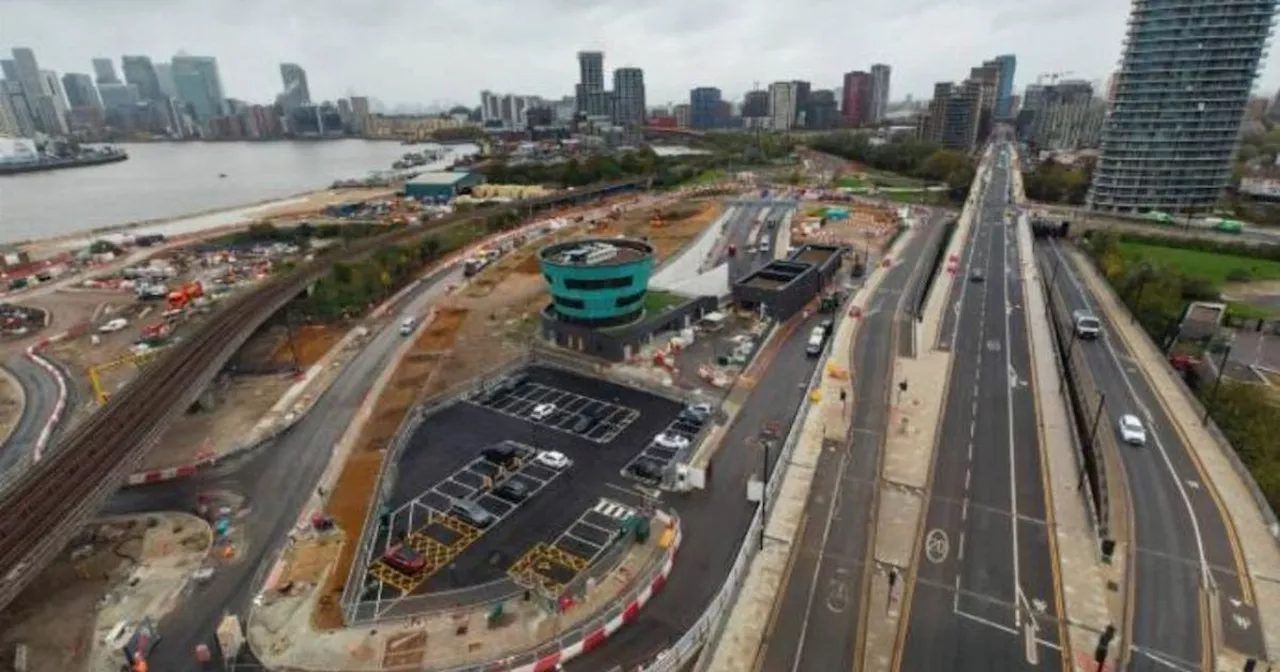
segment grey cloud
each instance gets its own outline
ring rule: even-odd
[[[360,92],[391,104],[452,100],[474,105],[482,88],[553,96],[570,94],[577,75],[575,52],[581,49],[604,49],[608,68],[629,65],[644,67],[651,102],[683,100],[692,86],[712,85],[737,98],[755,82],[805,78],[818,87],[838,87],[841,73],[882,61],[894,66],[893,95],[928,96],[935,81],[963,78],[971,66],[1002,52],[1018,55],[1018,87],[1033,81],[1038,73],[1068,70],[1087,79],[1104,80],[1119,58],[1128,3],[1113,0],[551,0],[0,0],[0,48],[32,46],[44,68],[87,73],[92,57],[139,53],[166,60],[180,49],[218,57],[227,94],[248,100],[271,101],[280,87],[278,64],[288,60],[306,67],[314,96],[328,99]],[[1267,67],[1259,89],[1270,92],[1280,80],[1280,69]]]

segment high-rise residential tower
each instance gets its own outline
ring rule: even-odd
[[[579,82],[575,88],[575,95],[579,112],[592,116],[602,116],[609,113],[608,109],[609,105],[604,88],[604,53],[599,51],[581,51],[577,54],[580,76]]]
[[[872,75],[864,71],[853,71],[845,74],[843,78],[841,109],[841,114],[846,126],[856,128],[873,122],[874,102],[874,80]]]
[[[995,112],[996,119],[1005,120],[1010,119],[1014,116],[1013,105],[1013,82],[1016,69],[1016,56],[1012,54],[1003,54],[995,57],[989,64],[995,65],[998,69],[998,81],[996,93]]]
[[[636,126],[644,124],[646,116],[646,100],[643,70],[639,68],[629,67],[616,69],[613,74],[614,114],[614,122],[621,126]]]
[[[1090,208],[1113,212],[1201,212],[1211,209],[1228,183],[1244,113],[1272,28],[1278,0],[1134,0],[1121,67],[1115,79],[1114,101],[1102,133],[1101,155],[1096,166],[1088,198]]]
[[[884,64],[873,64],[870,71],[871,81],[871,93],[870,97],[869,122],[878,124],[886,118],[890,93],[891,66]]]
[[[92,61],[96,84],[113,84],[120,83],[116,73],[113,61],[108,58],[94,58]]]
[[[722,98],[721,91],[714,87],[699,87],[692,90],[690,94],[690,127],[697,129],[711,129],[720,126],[719,114]]]

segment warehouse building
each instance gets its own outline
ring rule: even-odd
[[[470,192],[472,188],[484,182],[484,176],[478,173],[442,171],[423,173],[407,181],[405,185],[405,193],[408,197],[420,199],[428,199],[440,202],[448,201],[461,194]]]

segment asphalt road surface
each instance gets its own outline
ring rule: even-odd
[[[18,423],[9,437],[0,447],[0,475],[16,467],[21,468],[21,463],[30,458],[40,435],[54,410],[59,394],[58,382],[47,370],[24,355],[8,359],[4,365],[13,375],[23,389],[25,400]],[[73,385],[68,384],[67,409],[73,409],[77,396]]]
[[[701,615],[720,588],[742,542],[755,508],[746,498],[746,483],[750,475],[758,473],[764,457],[759,439],[767,423],[777,422],[785,435],[799,409],[817,360],[806,356],[804,350],[809,330],[827,315],[816,314],[806,319],[798,315],[779,345],[776,356],[757,381],[736,416],[712,462],[707,490],[685,495],[662,495],[678,506],[684,539],[674,569],[664,588],[640,611],[637,620],[615,632],[604,646],[566,664],[569,672],[600,672],[620,666],[629,671],[648,662],[682,636]],[[767,457],[771,463],[776,460],[776,451]]]
[[[398,320],[393,319],[360,351],[301,421],[270,446],[189,479],[120,491],[108,505],[106,513],[138,513],[162,510],[192,510],[198,493],[210,490],[230,490],[244,495],[251,512],[244,520],[247,551],[238,561],[221,568],[209,583],[199,589],[158,625],[162,638],[150,658],[151,669],[177,672],[206,670],[192,658],[195,645],[212,642],[215,628],[225,611],[244,616],[270,565],[327,465],[331,451],[316,447],[333,447],[345,432],[370,386],[387,365],[403,338],[398,333]],[[419,314],[449,285],[459,280],[462,270],[455,267],[434,277],[406,302],[406,310]]]
[[[1100,431],[1118,432],[1118,417],[1129,412],[1140,417],[1149,435],[1145,448],[1120,444],[1120,456],[1132,506],[1133,542],[1132,643],[1129,670],[1202,670],[1210,653],[1208,599],[1217,599],[1225,645],[1248,656],[1262,657],[1264,650],[1256,608],[1252,603],[1251,588],[1240,580],[1245,565],[1221,509],[1217,505],[1208,484],[1162,405],[1128,351],[1078,275],[1078,269],[1053,240],[1037,244],[1042,270],[1071,311],[1087,309],[1104,323],[1102,339],[1081,343],[1084,361],[1105,398]]]
[[[897,352],[895,332],[911,333],[910,320],[931,261],[943,238],[945,213],[940,213],[908,244],[870,300],[851,350],[852,369],[856,372],[851,430],[845,445],[824,446],[815,468],[816,478],[807,501],[798,554],[791,563],[766,633],[764,647],[757,661],[760,671],[856,670],[863,587],[867,579],[884,440],[889,409],[892,365]]]
[[[1055,550],[1046,522],[1046,499],[1038,421],[1030,382],[1031,366],[1015,232],[1002,221],[1009,198],[1009,175],[1005,150],[999,150],[961,264],[958,312],[950,346],[953,358],[941,426],[938,431],[923,538],[904,597],[905,641],[895,654],[898,670],[1061,669],[1061,610]],[[980,269],[983,279],[969,280]]]

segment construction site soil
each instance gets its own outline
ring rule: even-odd
[[[178,553],[202,553],[208,538],[206,532],[194,526],[169,521],[161,514],[140,519],[130,519],[92,526],[61,555],[0,616],[0,646],[10,661],[17,644],[28,648],[27,672],[63,672],[86,669],[100,607],[110,593],[130,589],[125,583],[133,568]],[[156,538],[162,538],[164,543],[157,545]]]

